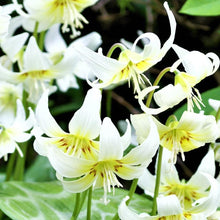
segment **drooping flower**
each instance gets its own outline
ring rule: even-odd
[[[101,42],[102,42],[101,37],[97,32],[92,32],[75,40],[67,46],[67,45],[61,34],[59,30],[60,25],[56,24],[58,25],[53,25],[48,31],[45,36],[45,48],[48,53],[50,58],[54,64],[62,60],[63,56],[71,57],[71,59],[69,59],[70,65],[72,65],[72,72],[69,73],[71,74],[66,74],[63,78],[57,79],[56,82],[60,90],[64,92],[68,90],[70,88],[77,88],[78,86],[76,79],[76,76],[83,79],[89,78],[90,79],[94,78],[94,76],[91,72],[91,68],[84,62],[81,61],[78,57],[73,47],[77,44],[81,44],[93,50],[95,50],[100,46]]]
[[[216,122],[214,116],[208,115],[199,114],[191,112],[184,111],[179,121],[177,121],[175,117],[173,120],[170,120],[167,125],[164,125],[154,118],[156,124],[160,135],[160,145],[166,148],[172,152],[172,157],[170,158],[174,164],[176,163],[177,155],[180,151],[183,161],[184,159],[184,152],[190,151],[194,149],[198,148],[208,143],[214,142],[216,140],[218,131]]]
[[[8,29],[11,17],[6,13],[4,11],[2,6],[0,6],[0,40],[5,36],[7,35],[8,31]]]
[[[1,123],[6,123],[10,124],[12,119],[12,121],[13,121],[16,115],[17,99],[22,99],[22,94],[23,90],[21,85],[18,85],[16,86],[12,84],[4,82],[0,82],[0,119]]]
[[[135,41],[131,49],[122,44],[115,48],[115,45],[113,45],[113,51],[117,48],[121,49],[118,59],[111,58],[109,54],[106,58],[102,53],[96,53],[88,49],[89,48],[79,46],[75,48],[82,60],[83,60],[89,64],[97,78],[97,81],[90,83],[92,86],[96,86],[100,88],[104,88],[114,86],[128,81],[128,82],[132,81],[134,85],[134,92],[140,93],[140,84],[145,84],[145,80],[149,82],[149,81],[143,73],[151,67],[157,63],[162,60],[165,55],[172,45],[174,40],[176,25],[175,19],[168,5],[165,1],[164,6],[168,15],[171,31],[170,37],[168,39],[162,47],[161,46],[160,40],[156,34],[152,33],[144,33],[139,36]],[[146,38],[148,43],[146,44],[141,52],[136,50],[138,42],[144,38]],[[99,79],[102,82],[98,82]]]
[[[74,193],[83,191],[92,186],[95,188],[104,187],[104,202],[107,203],[107,192],[111,192],[111,187],[122,186],[117,177],[118,176],[123,179],[130,180],[139,177],[151,161],[154,154],[155,154],[158,147],[158,141],[154,139],[156,130],[152,128],[147,138],[138,146],[134,148],[127,154],[123,155],[130,143],[131,135],[130,125],[127,120],[128,125],[126,133],[121,137],[118,131],[112,122],[110,118],[104,118],[100,133],[99,150],[97,158],[86,159],[73,157],[58,151],[56,147],[50,152],[49,159],[52,165],[57,172],[57,176],[66,190]]]
[[[31,109],[28,110],[30,110],[30,114],[28,118],[26,120],[25,113],[22,103],[18,98],[17,103],[17,108],[16,115],[13,121],[11,123],[9,118],[9,122],[3,122],[5,123],[0,122],[0,158],[4,157],[5,160],[7,160],[7,156],[9,153],[13,153],[16,149],[20,155],[20,156],[24,156],[18,144],[19,143],[25,142],[31,138],[32,134],[28,133],[27,131],[31,129],[35,123],[33,113]]]
[[[219,182],[214,178],[215,172],[215,166],[214,153],[211,147],[208,152],[202,160],[197,170],[193,175],[188,181],[179,179],[178,173],[174,165],[170,161],[170,156],[171,152],[164,148],[161,170],[161,181],[159,191],[159,197],[164,196],[175,195],[178,199],[180,204],[183,211],[183,219],[205,219],[216,211],[220,201],[219,197],[220,193]],[[146,194],[153,196],[154,192],[154,188],[156,176],[152,175],[147,169],[144,173],[139,179],[138,184],[144,190]],[[197,215],[198,213],[199,217]]]
[[[174,85],[170,84],[161,89],[153,95],[156,102],[159,106],[167,106],[167,108],[172,107],[180,103],[183,99],[187,98],[188,104],[188,111],[193,111],[194,102],[198,108],[201,109],[200,107],[203,103],[199,92],[194,86],[207,77],[215,73],[219,66],[220,62],[219,58],[216,54],[209,52],[211,53],[204,54],[198,51],[188,51],[176,45],[173,45],[173,48],[177,54],[179,58],[173,65],[170,71],[175,73],[175,80]],[[176,69],[181,62],[183,64],[185,71],[180,71]]]
[[[100,112],[101,92],[97,89],[90,89],[87,93],[83,104],[80,109],[76,111],[69,123],[69,132],[63,131],[52,116],[49,111],[48,104],[48,92],[46,91],[42,96],[37,105],[36,110],[36,117],[38,125],[47,136],[48,137],[44,137],[39,134],[35,134],[36,138],[34,143],[34,147],[37,152],[42,155],[47,156],[53,148],[56,148],[68,155],[90,159],[91,158],[96,158],[99,147],[98,143],[95,140],[99,134],[101,123],[100,115],[99,110]]]
[[[21,72],[14,72],[0,65],[0,71],[3,73],[0,75],[0,79],[12,83],[17,84],[22,83],[24,88],[28,93],[28,100],[31,102],[36,104],[40,97],[43,92],[48,89],[52,92],[56,91],[56,86],[50,85],[53,80],[62,78],[71,73],[72,73],[72,64],[70,61],[71,57],[71,53],[65,54],[61,61],[55,64],[53,64],[49,57],[39,49],[39,48],[34,37],[31,37],[25,50],[23,54],[22,59],[18,60],[18,65]]]
[[[95,4],[98,0],[73,0],[75,1],[69,0],[37,0],[39,1],[31,0],[24,0],[24,6],[28,13],[28,14],[24,13],[20,8],[16,0],[12,0],[17,7],[17,11],[25,18],[33,20],[37,22],[41,25],[41,30],[49,29],[52,25],[57,24],[62,24],[62,32],[69,32],[69,25],[72,32],[72,36],[75,37],[81,33],[75,29],[83,28],[83,23],[89,23],[86,19],[81,13],[84,9]],[[29,24],[32,26],[32,23]]]

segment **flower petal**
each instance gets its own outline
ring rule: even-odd
[[[112,122],[110,118],[106,117],[107,118],[104,118],[100,133],[100,145],[99,160],[112,160],[110,159],[116,160],[121,159],[123,155],[123,147],[121,142],[119,133],[118,131]]]
[[[72,118],[69,123],[69,129],[70,133],[76,134],[81,136],[84,137],[86,136],[87,138],[92,139],[96,138],[99,134],[101,125],[100,113],[101,95],[101,91],[95,88],[91,88],[93,89],[88,90],[87,94],[83,103],[83,104],[79,110],[75,112],[74,116]]]
[[[39,101],[36,108],[36,116],[37,122],[42,130],[49,136],[54,137],[58,136],[65,133],[59,126],[49,111],[48,104],[48,91],[45,91]]]

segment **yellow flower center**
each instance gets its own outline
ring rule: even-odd
[[[86,159],[96,159],[97,157],[97,152],[99,148],[98,143],[95,142],[86,138],[71,134],[66,134],[66,135],[55,140],[53,143],[65,153],[69,155],[73,155],[77,157],[82,157]]]
[[[178,183],[171,183],[168,185],[161,185],[160,188],[160,192],[166,195],[171,195],[173,194],[177,196],[180,201],[182,207],[186,210],[191,208],[192,207],[192,203],[201,198],[205,196],[206,196],[205,192],[199,192],[199,188],[196,186],[186,184],[183,180],[180,184]]]

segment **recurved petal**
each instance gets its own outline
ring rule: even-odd
[[[80,58],[87,63],[88,63],[91,68],[91,69],[96,76],[100,79],[105,82],[111,80],[113,76],[120,72],[127,64],[128,63],[123,63],[111,58],[106,57],[103,55],[99,53],[97,53],[82,45],[78,45],[74,46],[75,50],[79,55]]]
[[[101,126],[100,110],[101,98],[101,91],[95,88],[93,88],[89,90],[88,91],[82,106],[81,107],[78,111],[77,110],[69,123],[69,132],[75,134],[92,139],[96,138],[99,134]]]
[[[159,134],[157,130],[157,127],[151,118],[150,121],[150,131],[146,139],[138,146],[132,149],[123,159],[123,161],[127,161],[124,163],[129,164],[137,165],[141,164],[145,164],[145,166],[149,165],[159,146],[160,141],[159,136]]]
[[[118,131],[112,122],[110,118],[106,117],[107,118],[104,118],[100,133],[100,145],[99,160],[119,160],[122,158],[123,154],[123,147],[121,141],[120,135]]]
[[[171,108],[178,104],[184,99],[185,99],[187,95],[184,91],[181,85],[179,84],[175,85],[169,84],[168,85],[158,91],[154,93],[154,99],[158,106],[163,107]]]
[[[52,116],[49,110],[48,105],[48,91],[45,91],[39,101],[36,108],[36,117],[37,123],[39,126],[44,132],[46,134],[51,137],[55,137],[65,133],[59,126],[55,120]]]
[[[47,156],[53,168],[61,175],[65,177],[71,178],[78,177],[85,175],[90,169],[94,163],[94,161],[93,161],[82,159],[75,157],[70,156],[64,153],[59,149],[55,147],[49,147]]]
[[[76,180],[72,180],[67,181],[63,180],[62,176],[58,174],[57,173],[57,177],[61,182],[65,190],[74,193],[79,193],[84,191],[91,187],[96,177],[95,177],[92,175],[88,174]]]
[[[126,206],[126,202],[129,198],[129,196],[126,196],[122,201],[119,206],[118,213],[121,220],[157,220],[158,218],[154,216],[150,216],[149,214],[145,213],[143,213],[139,214],[139,215],[129,209],[127,205]]]

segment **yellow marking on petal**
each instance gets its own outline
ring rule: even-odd
[[[99,148],[98,144],[84,137],[82,137],[70,134],[66,134],[66,135],[60,138],[53,142],[53,143],[65,153],[69,155],[73,155],[77,157],[81,157],[87,159],[97,159],[97,152]]]
[[[41,79],[50,79],[54,76],[52,71],[48,70],[37,70],[35,71],[31,71],[23,73],[18,76],[18,79],[21,81],[23,81],[28,78]]]
[[[161,185],[160,188],[160,192],[164,194],[165,195],[173,195],[173,194],[177,196],[180,202],[182,207],[184,207],[184,209],[188,209],[192,207],[193,202],[207,195],[203,192],[199,192],[199,190],[198,186],[188,185],[183,181],[180,183],[171,183],[168,185]]]

